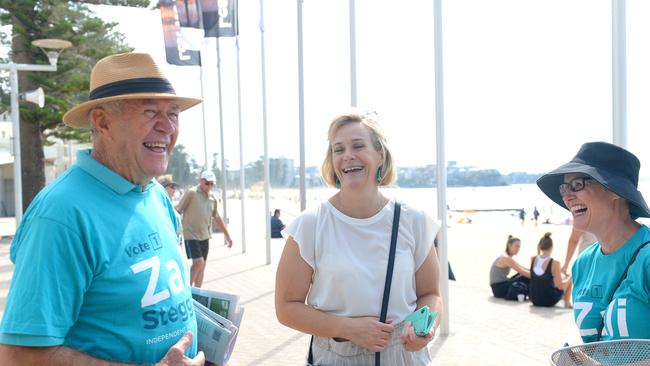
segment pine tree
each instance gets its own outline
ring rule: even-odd
[[[107,23],[100,19],[87,7],[86,3],[143,7],[150,5],[148,0],[121,0],[87,1],[83,3],[78,1],[36,0],[0,0],[0,26],[0,41],[4,47],[11,48],[9,59],[1,61],[28,64],[49,64],[46,55],[30,43],[35,39],[56,38],[72,42],[73,46],[60,55],[57,72],[18,72],[20,92],[43,87],[46,96],[44,109],[25,104],[20,106],[20,134],[23,192],[23,206],[25,210],[45,183],[43,146],[52,143],[52,137],[83,142],[90,141],[90,131],[67,128],[62,122],[62,115],[73,106],[87,100],[90,72],[96,61],[110,54],[130,51],[122,34],[118,33],[113,30],[117,23]],[[9,108],[9,86],[6,79],[0,81],[0,96],[3,102],[0,108],[0,112]]]

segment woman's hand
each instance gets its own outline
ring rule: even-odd
[[[372,352],[381,352],[390,342],[394,328],[390,321],[387,323],[383,323],[374,317],[362,317],[360,318],[351,318],[346,330],[345,335],[346,338],[356,344]]]
[[[415,332],[413,327],[410,321],[405,321],[402,331],[400,335],[400,339],[406,350],[410,352],[414,352],[418,351],[424,347],[433,339],[435,332],[436,326],[432,327],[430,332],[424,336],[418,336]]]

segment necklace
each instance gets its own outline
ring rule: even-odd
[[[341,195],[340,191],[337,196],[338,206],[340,209],[340,211],[349,216],[356,218],[368,218],[373,216],[379,212],[384,204],[385,204],[385,198],[379,194],[378,193],[378,198],[376,201],[377,204],[371,214],[367,215],[365,213],[362,215],[353,215],[345,210],[341,196]]]

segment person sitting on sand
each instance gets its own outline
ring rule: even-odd
[[[553,241],[551,238],[551,233],[547,232],[540,240],[538,246],[538,255],[531,258],[530,281],[530,297],[533,305],[539,306],[550,307],[554,306],[563,298],[565,308],[572,308],[570,301],[572,284],[570,275],[565,275],[561,273],[561,265],[559,261],[554,261],[551,255],[553,248]]]
[[[490,270],[490,284],[494,296],[498,298],[505,298],[509,288],[513,282],[522,282],[528,284],[530,276],[530,271],[518,263],[513,257],[519,252],[521,245],[520,239],[509,234],[505,250],[493,263]],[[516,274],[509,278],[508,277],[511,270],[517,271]]]

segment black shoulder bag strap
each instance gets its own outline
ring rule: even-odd
[[[380,317],[380,322],[384,323],[386,321],[387,311],[393,272],[397,238],[399,225],[401,207],[400,203],[396,201],[394,207],[394,214],[392,226],[390,249],[386,277],[381,310]],[[380,352],[375,352],[375,366],[380,366]]]
[[[616,286],[611,294],[607,303],[608,305],[612,300],[613,296],[627,276],[628,271],[630,267],[634,262],[640,250],[644,248],[650,241],[646,241],[637,248],[633,254],[630,260],[621,276],[618,281]],[[604,318],[599,327],[597,334],[597,341],[601,341],[601,334],[604,327]]]
[[[393,271],[396,248],[396,244],[399,225],[399,221],[401,209],[401,204],[396,201],[394,207],[394,213],[392,226],[391,239],[387,271],[381,310],[380,317],[380,322],[385,322],[387,314],[387,310]],[[312,335],[310,342],[309,352],[307,362],[308,365],[313,365],[313,355],[312,351],[313,339]],[[375,352],[375,365],[380,366],[380,352]]]

